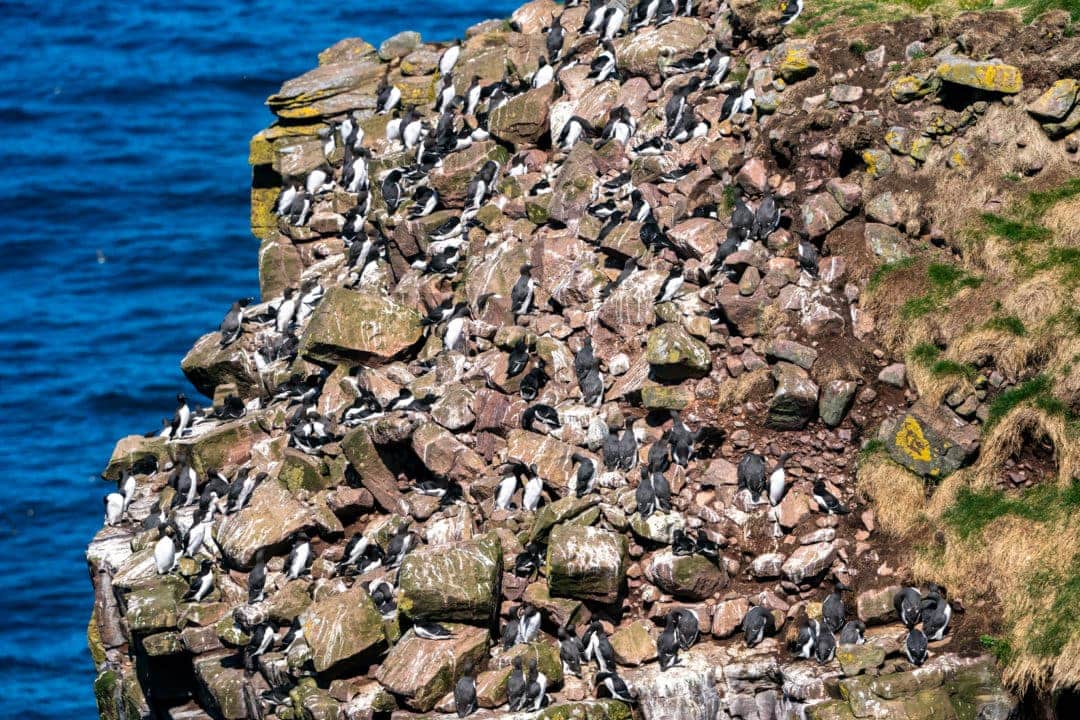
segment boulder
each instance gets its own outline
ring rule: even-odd
[[[446,546],[420,548],[406,555],[399,571],[399,587],[398,608],[405,616],[418,621],[455,621],[488,623],[498,610],[502,566],[502,546],[496,533],[489,533],[479,538]]]
[[[178,613],[177,602],[185,591],[183,580],[176,576],[171,575],[151,578],[129,593],[124,600],[126,606],[125,617],[129,630],[134,634],[142,636],[177,627]]]
[[[663,591],[683,600],[695,601],[707,599],[728,584],[728,576],[724,569],[701,555],[676,556],[668,549],[655,555],[646,570],[646,575],[649,580]]]
[[[711,368],[711,354],[707,345],[689,334],[681,325],[674,323],[666,323],[650,331],[646,345],[646,358],[657,376],[672,379],[678,379],[703,375]]]
[[[966,422],[945,406],[932,407],[919,402],[906,413],[883,421],[879,431],[879,438],[884,442],[893,460],[915,473],[925,477],[940,479],[965,466],[976,456],[980,443],[979,428]]]
[[[507,151],[493,141],[489,140],[475,144],[446,156],[441,166],[431,171],[428,176],[432,188],[438,191],[444,206],[452,207],[460,204],[464,201],[468,185],[479,170],[489,160],[494,160],[503,166],[508,159]]]
[[[549,218],[565,224],[581,219],[593,198],[593,191],[598,180],[599,159],[596,152],[588,142],[579,142],[572,148],[562,165],[552,185],[551,199],[547,209]]]
[[[351,466],[358,474],[362,486],[369,491],[378,505],[386,511],[409,515],[409,505],[402,496],[397,487],[396,476],[386,466],[368,428],[361,427],[349,432],[342,440],[342,449]]]
[[[716,674],[723,667],[698,648],[693,648],[680,655],[680,664],[662,672],[657,664],[651,664],[638,670],[625,671],[626,682],[637,692],[637,704],[641,711],[642,717],[648,720],[711,720],[726,716],[716,685],[727,686],[724,681],[718,681]],[[733,717],[751,718],[759,715],[737,715]]]
[[[375,59],[323,64],[298,77],[284,83],[277,93],[268,98],[267,104],[276,115],[284,118],[309,119],[313,117],[333,115],[355,109],[374,110],[377,85],[385,72],[382,65]]]
[[[774,367],[773,376],[776,381],[776,387],[769,405],[766,423],[771,428],[787,430],[804,428],[816,415],[818,400],[818,387],[801,367],[786,362],[780,362]]]
[[[329,290],[313,314],[300,342],[300,354],[311,360],[334,363],[360,360],[367,363],[387,362],[422,338],[422,329],[417,311],[398,304],[389,298],[367,290],[356,291],[334,286]]]
[[[538,473],[545,483],[555,489],[561,494],[569,487],[571,477],[577,472],[571,457],[574,453],[580,453],[598,461],[596,456],[582,449],[553,437],[531,432],[521,429],[513,429],[507,437],[507,457],[529,465],[536,464]]]
[[[904,236],[899,230],[886,224],[870,222],[865,225],[864,232],[864,237],[867,248],[881,259],[882,263],[893,263],[909,257],[904,240]]]
[[[550,84],[543,87],[531,90],[512,98],[492,113],[489,120],[489,131],[494,137],[517,146],[535,144],[548,130],[549,113],[555,85]]]
[[[814,578],[822,575],[831,567],[837,556],[836,549],[832,542],[823,542],[800,546],[787,558],[782,567],[783,577],[793,583],[800,583],[810,578]]]
[[[485,628],[451,624],[447,628],[455,635],[450,640],[429,640],[418,637],[411,630],[394,646],[375,674],[376,679],[389,691],[402,698],[409,707],[421,712],[431,711],[442,697],[451,690],[464,671],[463,666],[467,660],[477,664],[487,655],[489,633]]]
[[[790,41],[784,44],[782,48],[778,48],[774,56],[777,60],[776,65],[776,72],[784,81],[790,83],[799,81],[815,74],[819,67],[817,63],[811,56],[812,43],[807,42]]]
[[[651,624],[641,620],[637,620],[624,627],[617,629],[610,637],[616,663],[625,666],[639,666],[656,658],[657,652],[655,633]]]
[[[822,423],[829,427],[835,427],[841,423],[850,407],[857,388],[857,383],[853,381],[839,380],[831,380],[825,384],[821,391],[818,408],[818,413]]]
[[[709,27],[703,22],[695,18],[679,17],[661,27],[651,26],[614,41],[618,69],[631,75],[648,76],[658,76],[664,66],[673,64],[691,57],[710,37]]]
[[[235,384],[239,393],[245,397],[259,390],[258,372],[251,358],[251,354],[245,350],[241,341],[234,342],[225,348],[221,347],[221,334],[215,331],[200,338],[181,361],[181,370],[196,389],[203,394],[212,397],[217,386],[224,384]]]
[[[1019,93],[1023,88],[1023,80],[1020,70],[1014,66],[992,61],[977,61],[964,58],[950,58],[937,66],[935,73],[937,77],[948,83],[965,86],[984,91],[1008,94]]]
[[[486,465],[481,457],[473,450],[462,443],[447,430],[432,422],[426,422],[416,429],[412,438],[413,450],[428,469],[437,476],[445,477],[458,482],[467,482],[485,473]]]
[[[358,582],[350,589],[338,594],[318,599],[310,605],[303,614],[304,637],[311,650],[312,662],[317,672],[335,674],[369,650],[384,642],[383,621],[374,603]]]
[[[766,345],[766,356],[773,359],[785,361],[797,365],[805,370],[810,370],[818,356],[818,352],[813,348],[791,340],[775,340]]]
[[[416,49],[421,43],[421,35],[413,31],[403,31],[386,39],[379,47],[378,52],[380,59],[387,61],[404,57]]]
[[[654,299],[666,280],[666,274],[655,270],[644,270],[632,274],[610,294],[601,306],[598,317],[602,323],[613,330],[623,331],[641,329],[652,323],[655,317],[655,304]]]
[[[131,435],[123,438],[116,444],[106,468],[102,474],[104,478],[113,481],[120,480],[124,472],[128,471],[137,474],[153,471],[169,460],[169,454],[167,444],[164,438],[157,437],[147,438],[140,435]]]
[[[1034,102],[1027,106],[1028,112],[1042,122],[1053,122],[1063,120],[1075,104],[1080,90],[1080,82],[1071,78],[1057,81]]]
[[[282,546],[292,534],[314,524],[311,512],[276,481],[268,480],[259,484],[253,493],[249,502],[240,512],[228,515],[217,528],[217,541],[223,553],[234,566],[245,568],[251,567],[256,553],[261,549]]]
[[[550,592],[553,597],[567,597],[596,602],[611,603],[617,600],[625,576],[627,564],[627,543],[624,535],[595,528],[561,524],[552,528],[547,551],[546,570]]]
[[[880,646],[870,642],[859,645],[839,645],[836,652],[836,658],[840,664],[843,674],[848,677],[854,676],[879,667],[885,662],[885,650]]]
[[[811,238],[817,238],[825,235],[843,221],[847,214],[834,197],[829,192],[822,192],[814,195],[807,199],[801,210],[804,229]]]
[[[750,607],[749,602],[744,598],[741,597],[720,602],[717,606],[713,616],[711,634],[717,638],[724,638],[732,636],[740,629],[743,620]]]
[[[219,651],[194,658],[192,662],[198,692],[204,706],[214,712],[216,716],[228,720],[239,720],[249,717],[244,699],[244,686],[251,683],[256,693],[266,689],[262,676],[256,673],[251,679],[247,678],[241,664],[234,662],[234,655],[228,651]]]

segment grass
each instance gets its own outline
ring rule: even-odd
[[[873,290],[880,285],[883,280],[891,273],[908,268],[914,264],[915,258],[905,258],[898,261],[884,264],[875,269],[870,278],[867,286],[868,290]]]
[[[901,307],[900,314],[904,320],[912,320],[929,314],[939,309],[938,301],[931,294],[927,294],[908,299]]]
[[[1024,337],[1027,333],[1026,327],[1019,317],[1011,315],[993,317],[985,324],[988,329],[1006,332],[1019,337]]]
[[[937,377],[960,375],[972,381],[977,375],[977,370],[969,364],[965,363],[961,363],[949,360],[938,360],[931,365],[930,370],[931,374]]]
[[[736,187],[733,185],[729,185],[724,188],[721,203],[724,214],[730,214],[734,208],[736,200]]]
[[[1080,19],[1080,0],[1010,0],[1006,7],[1023,8],[1023,21],[1029,23],[1042,14],[1050,10],[1061,9],[1069,12],[1071,21],[1075,22]]]
[[[1042,373],[1023,383],[1009,389],[1002,393],[991,403],[983,432],[988,431],[1015,408],[1023,403],[1029,403],[1051,415],[1063,417],[1070,426],[1075,426],[1080,420],[1067,404],[1052,394],[1053,380],[1049,375]]]
[[[1074,555],[1067,577],[1048,578],[1044,590],[1055,591],[1053,603],[1042,622],[1033,624],[1034,631],[1027,642],[1028,650],[1034,655],[1042,657],[1055,657],[1060,655],[1065,646],[1080,626],[1080,552]]]
[[[984,213],[980,218],[990,232],[1007,240],[1012,243],[1039,242],[1049,239],[1053,234],[1049,229],[1040,225],[1035,225],[1009,219],[1000,215],[992,213]]]
[[[877,438],[871,438],[861,447],[859,454],[861,459],[865,459],[885,450],[887,445],[881,440]]]
[[[942,309],[944,302],[964,288],[978,288],[982,282],[981,278],[970,275],[957,266],[943,263],[932,263],[926,270],[931,289],[925,294],[913,297],[905,301],[900,310],[901,318],[908,321],[921,317]],[[869,287],[873,286],[876,276],[879,284],[882,278],[877,274],[884,268],[879,268],[871,278]]]
[[[849,51],[854,55],[861,58],[864,54],[870,50],[869,44],[863,39],[859,38],[852,41],[848,46]]]
[[[1080,509],[1080,483],[1075,481],[1063,491],[1054,483],[1045,483],[1035,486],[1015,498],[998,489],[977,491],[965,486],[959,489],[955,502],[942,516],[942,520],[958,534],[960,538],[966,540],[980,533],[993,521],[1008,514],[1036,522],[1043,522],[1055,519],[1063,513]]]
[[[941,349],[931,343],[920,343],[913,348],[909,355],[911,360],[921,365],[928,366],[935,362],[941,354]]]
[[[820,0],[812,5],[808,2],[804,11],[796,22],[789,26],[788,31],[792,36],[803,36],[817,32],[857,26],[875,22],[889,22],[928,13],[945,20],[964,12],[993,10],[993,0],[903,0],[899,2],[892,0]],[[1007,7],[1021,9],[1024,22],[1029,23],[1045,11],[1058,8],[1067,10],[1074,22],[1080,18],[1080,0],[1007,0]],[[762,2],[764,9],[773,9],[784,3]]]
[[[1007,638],[988,635],[981,635],[979,639],[980,643],[1002,664],[1008,664],[1014,654],[1011,644]]]

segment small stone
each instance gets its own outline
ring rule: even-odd
[[[842,84],[831,87],[829,91],[829,99],[839,103],[855,103],[863,97],[864,89],[860,86]]]
[[[887,366],[879,372],[877,379],[881,382],[897,388],[904,388],[906,381],[906,365],[903,363],[894,363]]]

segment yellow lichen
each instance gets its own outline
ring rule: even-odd
[[[914,459],[918,461],[927,462],[931,460],[930,444],[926,439],[918,422],[914,417],[908,416],[903,422],[895,437],[896,445]]]

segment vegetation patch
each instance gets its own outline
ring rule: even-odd
[[[894,272],[911,267],[915,262],[914,258],[906,258],[892,263],[886,263],[880,266],[872,273],[867,286],[868,290],[873,290],[879,286],[884,279]]]
[[[938,359],[942,351],[935,345],[931,343],[918,343],[909,354],[909,357],[912,361],[924,366],[929,366]]]
[[[1080,507],[1080,483],[1075,482],[1063,491],[1056,484],[1048,482],[1036,486],[1014,498],[1000,490],[976,491],[964,486],[958,491],[955,502],[942,516],[943,521],[949,525],[963,540],[982,532],[985,527],[998,518],[1011,514],[1035,522],[1043,522],[1055,519]]]
[[[1005,316],[997,316],[988,321],[986,325],[988,329],[1006,332],[1021,337],[1027,334],[1026,328],[1022,321],[1016,315],[1007,315]]]

